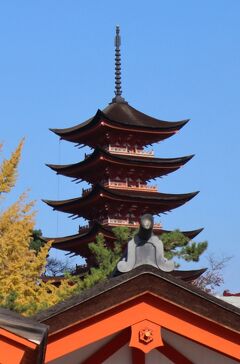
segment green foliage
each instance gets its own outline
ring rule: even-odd
[[[192,241],[182,233],[178,230],[168,233],[163,233],[160,237],[164,245],[165,255],[167,259],[171,259],[175,257],[183,259],[188,262],[192,261],[197,262],[202,254],[207,248],[208,244],[206,241],[197,243]]]
[[[95,243],[90,243],[89,247],[96,259],[97,267],[91,268],[90,271],[84,278],[80,285],[80,289],[90,288],[98,282],[103,280],[107,278],[111,274],[115,268],[117,263],[121,256],[122,250],[122,238],[129,236],[129,231],[123,229],[123,231],[115,230],[117,236],[120,239],[116,241],[111,249],[106,246],[105,240],[102,234],[98,235]]]
[[[114,227],[112,230],[116,238],[117,242],[119,242],[121,244],[126,244],[126,243],[133,234],[133,230],[132,232],[128,227]]]
[[[36,251],[36,253],[37,255],[43,246],[44,246],[45,242],[42,238],[42,231],[40,230],[33,230],[32,234],[32,238],[29,245],[29,248]]]

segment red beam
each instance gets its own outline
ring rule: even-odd
[[[122,331],[109,342],[101,347],[100,349],[95,352],[83,362],[80,363],[82,364],[101,364],[111,356],[123,346],[129,342],[130,338],[130,329],[128,328]]]
[[[145,364],[145,353],[142,351],[136,348],[131,348],[132,356],[132,364]]]
[[[164,342],[164,346],[158,347],[157,350],[162,354],[165,356],[175,364],[180,364],[178,363],[185,364],[193,364],[193,362],[188,359],[182,354],[171,346],[168,343]]]

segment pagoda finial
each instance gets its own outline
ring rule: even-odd
[[[125,101],[123,97],[122,99],[121,78],[121,53],[120,49],[121,43],[120,31],[120,27],[118,24],[116,27],[115,42],[114,40],[115,50],[115,96],[112,100],[112,103],[125,103]]]

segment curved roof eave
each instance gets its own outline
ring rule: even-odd
[[[113,154],[106,151],[98,147],[97,147],[92,154],[91,154],[85,159],[77,163],[65,165],[45,164],[50,168],[58,173],[62,171],[74,168],[78,168],[82,166],[86,165],[95,160],[102,155],[117,161],[122,162],[126,161],[132,163],[132,164],[139,163],[159,165],[162,164],[185,164],[192,159],[195,155],[190,155],[181,157],[171,158],[159,158],[145,157],[141,157],[122,155]]]
[[[60,129],[54,128],[50,128],[50,130],[61,137],[64,137],[72,134],[76,132],[81,131],[95,125],[100,119],[105,119],[111,123],[121,126],[144,129],[155,129],[155,131],[167,130],[171,131],[176,129],[178,130],[184,126],[190,119],[186,119],[178,121],[166,121],[154,118],[147,115],[137,110],[128,104],[122,103],[116,103],[108,105],[102,112],[99,108],[95,115],[84,122],[76,125],[72,127]]]
[[[146,192],[136,192],[130,191],[132,192],[121,190],[117,190],[109,189],[104,187],[99,184],[96,184],[91,191],[87,194],[83,196],[71,199],[55,201],[56,200],[49,200],[43,199],[42,201],[54,208],[58,208],[65,205],[82,203],[81,202],[101,193],[104,193],[109,196],[116,197],[124,197],[130,200],[142,199],[149,200],[165,200],[166,202],[186,200],[186,202],[196,196],[200,192],[198,191],[190,193],[180,194],[171,194],[156,192],[157,193],[151,192],[152,193]]]

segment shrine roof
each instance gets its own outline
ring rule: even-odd
[[[180,279],[149,265],[142,265],[129,272],[100,283],[92,288],[74,296],[38,314],[33,318],[38,321],[50,325],[50,334],[61,330],[77,322],[79,322],[113,308],[142,295],[151,294],[185,309],[239,333],[240,321],[240,309],[227,303]]]
[[[160,120],[147,115],[139,111],[127,103],[123,102],[113,102],[106,107],[102,110],[98,109],[97,113],[92,117],[85,121],[75,126],[69,128],[59,129],[49,129],[58,135],[63,138],[69,135],[71,135],[82,130],[85,130],[96,125],[100,121],[106,121],[114,125],[137,128],[144,129],[152,129],[156,131],[169,131],[178,130],[182,128],[189,120],[189,119],[173,122]]]
[[[48,331],[48,327],[46,325],[37,323],[33,320],[22,316],[17,313],[4,308],[0,308],[0,328],[4,329],[18,336],[38,345],[39,346],[37,363],[43,363],[44,353],[47,340]]]

